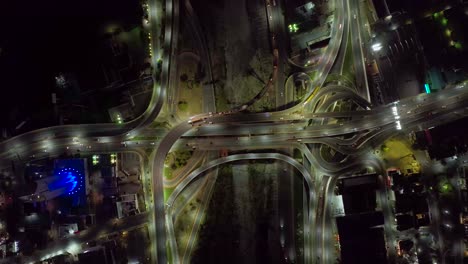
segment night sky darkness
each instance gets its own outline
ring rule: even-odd
[[[4,125],[15,126],[32,113],[51,111],[51,93],[55,87],[54,77],[60,72],[71,71],[83,71],[84,65],[89,65],[96,55],[89,51],[99,42],[97,36],[103,25],[116,20],[138,23],[138,15],[141,11],[137,0],[75,0],[29,1],[0,1],[0,46],[2,50],[0,54],[0,117]],[[36,124],[42,127],[47,124]],[[81,88],[86,91],[86,86]]]

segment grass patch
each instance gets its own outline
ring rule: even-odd
[[[169,242],[167,240],[166,245],[166,249],[167,261],[168,261],[167,263],[171,264],[173,263],[173,259],[170,248]]]
[[[217,87],[217,89],[215,89],[216,110],[219,112],[222,111],[226,111],[230,109],[228,102],[225,95],[224,90],[222,87]]]
[[[347,43],[348,43],[346,50],[345,57],[343,64],[343,76],[344,76],[348,79],[354,81],[354,71],[355,73],[354,66],[354,61],[352,51],[351,41],[351,37],[349,34]]]
[[[188,110],[188,103],[185,101],[179,101],[178,103],[178,107],[180,111],[185,112]]]
[[[175,188],[171,187],[169,188],[164,188],[164,201],[167,201],[170,196],[173,192]]]
[[[183,73],[180,77],[178,84],[177,91],[179,100],[177,105],[178,113],[179,117],[183,119],[187,118],[190,116],[201,113],[203,108],[203,90],[201,85],[199,81],[198,61],[191,59],[186,58],[181,65],[180,72]]]
[[[137,198],[138,205],[141,212],[147,211],[146,210],[146,206],[145,202],[144,195],[143,191],[142,191],[138,193]]]
[[[322,145],[320,149],[320,153],[324,160],[328,161],[332,161],[333,158],[331,152],[330,154],[331,149],[327,146],[326,145]]]
[[[159,127],[165,128],[169,128],[171,127],[169,123],[167,122],[153,122],[148,126],[151,128],[161,128]]]
[[[172,179],[173,173],[172,174],[172,169],[169,167],[164,166],[164,170],[163,172],[164,178],[168,180]]]
[[[313,82],[317,76],[318,72],[319,71],[315,70],[307,73],[311,79]]]

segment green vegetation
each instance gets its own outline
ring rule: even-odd
[[[352,52],[351,36],[349,35],[348,37],[347,44],[342,67],[342,74],[334,73],[336,74],[329,74],[325,80],[325,84],[332,82],[339,82],[343,85],[351,87],[355,87],[355,77],[354,60]]]
[[[307,85],[306,89],[303,89],[302,85],[298,86],[294,84],[294,86],[292,87],[288,87],[288,89],[295,89],[295,91],[294,96],[295,100],[300,100],[304,99],[304,96],[310,92]],[[318,71],[314,70],[316,71],[307,72],[307,74],[310,78],[309,82],[310,82],[314,83],[318,73]],[[316,88],[313,93],[312,96],[319,90],[320,89]]]
[[[301,151],[297,149],[294,149],[293,154],[294,159],[301,163],[303,162],[303,155]]]
[[[463,47],[461,42],[460,41],[456,41],[452,39],[453,35],[453,30],[449,28],[448,29],[448,24],[449,20],[444,16],[444,11],[440,11],[433,14],[434,19],[439,22],[442,26],[442,29],[445,35],[449,41],[449,45],[457,49],[462,49]]]
[[[273,187],[272,176],[276,171],[265,170],[272,165],[269,163],[262,163],[258,164],[250,164],[247,171],[249,178],[248,184],[238,187],[244,189],[242,197],[234,197],[235,192],[232,171],[232,165],[223,166],[219,168],[217,181],[215,184],[212,197],[207,212],[206,219],[199,232],[199,239],[198,248],[193,252],[191,263],[205,263],[208,258],[214,263],[226,262],[225,256],[230,256],[228,263],[241,263],[244,255],[251,252],[241,252],[239,246],[241,240],[249,240],[247,243],[255,248],[255,259],[262,259],[264,263],[270,263],[279,256],[279,252],[273,252],[268,250],[269,239],[268,235],[269,231],[275,228],[271,223],[275,209],[273,205],[272,198]],[[241,219],[237,213],[242,209],[245,219]],[[243,233],[250,237],[240,237]]]
[[[270,96],[264,96],[261,98],[252,105],[249,109],[250,110],[256,112],[265,112],[273,110],[275,105],[274,104],[274,98],[276,97]]]
[[[264,86],[264,84],[259,78],[254,70],[251,70],[251,74],[247,75],[235,76],[230,83],[228,95],[227,99],[228,98],[231,104],[236,105],[240,105],[250,100],[256,96],[261,90]],[[247,90],[246,87],[250,87]]]
[[[296,96],[296,100],[301,100],[308,91],[307,86],[308,88],[308,85],[304,83],[304,85],[303,86],[303,82],[297,81],[299,82],[294,83],[294,87]]]
[[[198,248],[195,249],[193,253],[191,263],[204,263],[206,260],[205,256],[210,255],[211,252],[225,252],[232,256],[232,242],[239,239],[239,232],[240,224],[237,216],[236,215],[236,208],[233,197],[234,195],[234,189],[232,177],[232,167],[230,165],[221,167],[218,171],[218,176],[216,184],[215,183],[213,194],[209,204],[205,221],[202,225],[199,232],[199,241]]]
[[[273,57],[271,53],[267,53],[262,50],[258,49],[252,58],[249,63],[249,65],[253,71],[252,74],[255,76],[257,76],[263,80],[263,82],[266,82],[269,78],[273,68]]]
[[[307,73],[310,77],[312,81],[314,81],[318,74],[318,71],[316,70],[312,71]]]
[[[163,174],[165,178],[169,180],[170,179],[171,179],[173,175],[172,170],[170,167],[166,167],[165,165]]]
[[[182,167],[186,165],[188,160],[192,156],[193,152],[194,151],[186,150],[175,150],[177,151],[170,152],[166,157],[165,165],[166,163],[171,169],[175,170]]]
[[[185,111],[183,112],[187,111],[188,107],[188,103],[185,101],[179,101],[178,103],[178,107],[180,111]]]
[[[165,165],[164,164],[163,174],[165,179],[172,179],[173,175],[173,171],[186,165],[188,160],[192,156],[193,152],[192,151],[184,150],[179,150],[170,153],[166,156]],[[165,188],[164,190],[165,200],[172,193],[173,189],[174,188]]]
[[[349,75],[344,73],[343,75],[337,74],[329,74],[326,79],[325,81],[325,85],[326,84],[333,82],[339,82],[343,85],[350,87],[354,87],[355,85],[353,79],[349,79]]]
[[[273,69],[273,55],[261,50],[256,50],[254,55],[249,59],[249,67],[244,71],[238,72],[233,75],[232,79],[227,82],[218,81],[216,87],[215,92],[217,108],[218,111],[225,111],[236,106],[240,106],[253,99],[260,92],[264,89],[265,85],[271,77]],[[275,107],[275,91],[271,87],[266,90],[264,95],[249,108],[250,111],[257,112],[267,111]]]
[[[384,144],[381,145],[381,150],[385,152],[389,151],[390,150],[388,146]]]
[[[185,199],[185,197],[178,197],[178,203],[183,207],[181,212],[177,216],[174,225],[174,232],[178,246],[178,252],[179,256],[182,256],[188,252],[189,248],[189,241],[190,235],[193,230],[196,217],[201,207],[201,201],[200,197],[203,196],[204,192],[198,192],[195,197]]]
[[[173,264],[172,254],[171,253],[169,240],[167,240],[166,243],[166,250],[167,260],[168,262],[166,263]]]
[[[400,168],[401,171],[405,176],[409,174],[415,173],[419,173],[421,169],[419,162],[415,158],[413,149],[411,147],[411,143],[404,137],[397,136],[392,138],[387,139],[380,147],[379,157],[386,163],[386,166]]]
[[[197,70],[197,73],[192,76],[192,78],[188,78],[190,77],[185,73],[180,76],[180,81],[183,83],[185,83],[188,89],[193,89],[194,87],[194,85],[200,85],[201,77],[199,77],[204,75]],[[199,68],[198,66],[197,69]]]
[[[443,177],[440,181],[438,187],[439,192],[443,195],[445,195],[452,194],[454,190],[453,186],[450,184],[447,178]]]
[[[179,72],[181,72],[180,79],[178,83],[177,95],[179,100],[177,105],[178,107],[177,111],[180,119],[187,119],[188,117],[202,112],[203,100],[203,90],[201,84],[202,77],[204,74],[201,68],[199,61],[191,57],[182,59],[180,66]]]
[[[173,192],[175,188],[171,187],[173,188],[164,188],[164,201],[167,201],[170,196]]]
[[[135,141],[140,140],[156,140],[159,138],[155,136],[136,136],[131,139]]]
[[[355,79],[354,74],[355,71],[354,66],[354,62],[351,45],[352,42],[351,37],[349,34],[347,42],[348,44],[346,49],[345,56],[343,64],[343,75],[345,79],[350,80],[351,80],[353,83]]]
[[[153,122],[148,126],[151,128],[166,128],[170,129],[171,127],[169,123],[167,122]]]
[[[226,111],[230,109],[228,102],[225,95],[224,88],[221,86],[221,88],[219,84],[215,91],[216,109],[219,111]]]
[[[175,151],[174,153],[175,157],[175,161],[174,164],[177,169],[186,165],[188,160],[192,155],[193,151],[183,150],[179,151]]]
[[[145,150],[144,150],[147,155],[150,156],[152,156],[150,155],[154,152],[152,151],[155,151],[155,148],[145,148]]]
[[[146,207],[144,195],[143,188],[138,192],[137,198],[137,202],[141,212],[146,211]]]
[[[333,151],[329,146],[322,144],[320,148],[320,154],[323,158],[324,160],[328,161],[332,161],[333,159],[334,154],[332,154],[332,150]]]

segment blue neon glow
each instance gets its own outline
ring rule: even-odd
[[[77,192],[83,185],[83,176],[80,172],[75,169],[71,168],[63,168],[65,169],[61,169],[56,172],[57,180],[56,180],[48,185],[48,187],[49,191],[53,191],[59,189],[64,189],[64,192],[68,194],[73,194]]]
[[[429,85],[426,83],[424,85],[427,95],[428,94],[432,93],[431,92]]]
[[[74,175],[70,172],[68,172],[67,175],[66,179],[67,179],[66,183],[72,183],[72,187],[71,187],[70,191],[73,191],[76,187],[77,185],[76,176]]]

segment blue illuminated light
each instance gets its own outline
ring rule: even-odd
[[[48,185],[48,190],[53,191],[59,189],[64,189],[64,192],[70,195],[73,194],[77,193],[77,190],[80,190],[79,186],[83,186],[83,178],[82,174],[77,171],[76,169],[70,168],[63,168],[65,169],[60,169],[56,174],[57,178],[58,179]]]
[[[429,85],[426,83],[424,85],[427,95],[428,94],[432,93],[431,92]]]

